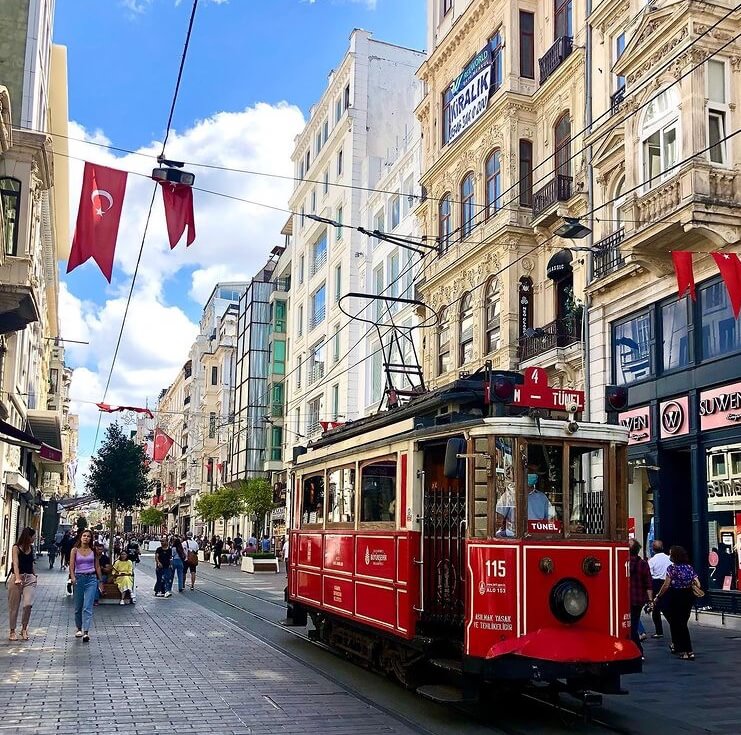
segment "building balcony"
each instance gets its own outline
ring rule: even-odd
[[[326,265],[327,261],[327,250],[325,249],[315,255],[312,261],[310,269],[310,276],[313,276],[321,270]]]
[[[624,259],[620,250],[620,243],[624,240],[625,234],[625,228],[620,229],[597,242],[594,246],[597,251],[593,257],[593,278],[596,279],[602,278],[620,268],[624,263]]]
[[[274,283],[274,290],[281,293],[289,293],[290,289],[291,278],[290,277],[281,278],[277,279]]]
[[[309,367],[308,372],[308,384],[311,385],[321,379],[324,375],[324,364],[320,363]]]
[[[558,68],[571,53],[573,49],[573,39],[569,36],[564,36],[557,39],[544,56],[539,59],[540,82],[541,86],[549,77],[553,75]]]
[[[272,403],[270,409],[270,414],[271,418],[283,418],[284,414],[284,407],[282,403]]]
[[[518,357],[521,362],[529,360],[556,348],[564,348],[581,341],[582,337],[582,328],[581,315],[575,314],[574,316],[555,320],[541,327],[530,330],[533,334],[521,337],[518,343]]]
[[[308,329],[310,331],[316,328],[320,324],[324,321],[326,312],[326,308],[322,307],[313,312],[309,319]]]
[[[621,85],[616,92],[611,95],[610,102],[610,111],[611,115],[615,115],[619,110],[621,105],[624,100],[626,92],[625,89],[625,85]]]
[[[40,317],[37,292],[39,284],[33,269],[32,259],[24,257],[5,256],[4,262],[0,266],[0,334],[23,330],[28,324],[38,321]]]
[[[557,174],[533,195],[532,213],[534,219],[539,217],[543,214],[558,202],[566,202],[571,198],[573,177]]]

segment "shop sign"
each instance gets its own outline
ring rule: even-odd
[[[723,387],[701,392],[700,397],[700,430],[706,430],[734,426],[741,424],[741,383],[735,383]]]
[[[448,92],[451,97],[448,111],[449,129],[448,144],[459,136],[479,118],[486,111],[491,91],[491,82],[492,62],[490,49],[487,44],[476,56],[450,86]]]
[[[724,510],[731,510],[741,502],[741,478],[736,477],[725,479],[713,479],[708,481],[707,486],[707,502],[709,512],[716,512]]]
[[[651,430],[650,409],[649,405],[629,411],[618,413],[618,419],[620,424],[629,430],[629,437],[628,444],[633,445],[646,443],[651,441]]]
[[[663,402],[659,406],[659,415],[660,435],[662,439],[670,439],[674,437],[683,436],[689,433],[689,400],[687,396],[677,398]]]
[[[528,276],[524,276],[519,279],[519,335],[521,339],[524,336],[525,332],[532,327],[533,297],[533,284],[532,279]]]
[[[576,406],[578,411],[582,411],[584,407],[584,391],[567,388],[563,389],[550,387],[545,369],[540,367],[529,367],[524,370],[523,384],[515,387],[513,398],[511,402],[513,406],[523,406],[533,408],[541,408],[567,412],[571,406]]]

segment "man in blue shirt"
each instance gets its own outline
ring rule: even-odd
[[[539,478],[536,472],[529,471],[527,475],[528,493],[527,504],[528,502],[528,520],[552,520],[556,518],[556,511],[546,494],[541,491],[537,488],[537,483]]]

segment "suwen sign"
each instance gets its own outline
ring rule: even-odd
[[[492,60],[488,44],[476,56],[450,86],[449,91],[451,98],[448,110],[449,133],[447,143],[451,142],[459,136],[469,127],[486,111],[491,91],[491,82]]]
[[[701,392],[699,409],[701,430],[705,430],[733,426],[741,424],[741,383],[737,383]]]
[[[629,437],[628,444],[631,445],[645,443],[651,441],[651,427],[650,406],[645,406],[636,409],[618,414],[618,419],[621,425],[625,427],[629,430]]]

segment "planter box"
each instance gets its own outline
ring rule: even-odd
[[[241,570],[248,573],[265,572],[279,573],[278,558],[261,558],[243,557],[241,561]]]

